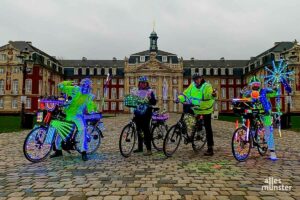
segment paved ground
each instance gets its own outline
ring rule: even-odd
[[[118,143],[119,134],[123,125],[130,119],[130,115],[121,115],[116,118],[104,118],[106,129],[104,133],[105,137],[99,151],[86,162],[82,162],[78,154],[65,155],[63,158],[49,159],[41,163],[33,164],[24,159],[22,148],[23,142],[27,132],[9,133],[0,134],[0,200],[5,199],[69,199],[73,200],[82,199],[122,199],[126,200],[135,199],[231,199],[238,200],[247,199],[251,200],[258,199],[280,199],[284,200],[295,199],[300,199],[300,133],[284,131],[282,138],[276,137],[279,161],[274,162],[259,156],[256,150],[252,151],[251,157],[247,162],[239,163],[232,157],[230,144],[232,131],[234,127],[233,123],[213,121],[216,147],[215,154],[211,159],[202,156],[203,152],[196,154],[192,151],[191,145],[186,145],[182,143],[176,154],[171,158],[166,159],[161,153],[156,152],[150,157],[145,157],[141,154],[136,154],[126,160],[119,154]],[[263,181],[271,177],[281,180],[281,184],[292,187],[292,191],[262,191],[262,185],[269,185]],[[178,119],[179,115],[173,115],[169,123],[173,123]]]

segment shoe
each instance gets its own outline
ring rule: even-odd
[[[134,153],[139,153],[144,151],[141,149],[137,149],[132,152]]]
[[[270,152],[270,157],[269,158],[274,161],[277,160],[278,160],[278,159],[275,152],[273,151]]]
[[[151,150],[147,150],[144,154],[144,156],[148,156],[152,155],[152,151]]]
[[[51,155],[50,154],[50,158],[53,158],[62,156],[62,150],[55,150],[57,151],[53,151],[55,152]]]
[[[86,151],[84,151],[80,154],[82,154],[82,159],[83,161],[87,161],[88,159]]]
[[[207,152],[204,153],[204,156],[213,156],[214,155],[213,148],[208,148]]]

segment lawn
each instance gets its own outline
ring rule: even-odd
[[[297,132],[300,132],[300,116],[291,116],[291,119],[292,127],[293,128],[289,129]],[[220,115],[219,118],[219,120],[231,122],[235,122],[238,118],[240,124],[241,118],[242,117],[234,116],[228,116]]]
[[[0,116],[0,134],[3,133],[8,132],[12,132],[21,131],[22,129],[20,128],[21,120],[20,116]],[[104,117],[102,118],[114,117],[114,114],[109,114],[111,115],[106,114],[102,116]],[[34,123],[36,120],[36,116],[34,119]]]

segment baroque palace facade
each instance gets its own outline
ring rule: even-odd
[[[297,41],[291,42],[281,42],[275,43],[273,47],[255,57],[253,57],[249,60],[227,60],[223,58],[216,60],[199,60],[192,58],[189,60],[184,60],[175,54],[164,51],[158,49],[158,35],[153,31],[150,36],[150,49],[132,54],[123,60],[118,60],[114,58],[111,60],[89,60],[84,57],[80,60],[58,60],[35,47],[30,42],[16,41],[0,47],[0,113],[18,113],[21,109],[21,101],[23,82],[23,75],[22,70],[24,66],[24,60],[20,60],[19,56],[21,52],[28,51],[29,55],[27,65],[28,70],[25,75],[25,96],[27,96],[25,107],[27,112],[35,112],[38,108],[38,97],[46,95],[58,95],[57,84],[63,80],[73,80],[79,83],[82,78],[90,77],[93,82],[93,91],[99,110],[106,112],[128,112],[129,110],[123,106],[123,101],[124,95],[129,93],[132,88],[137,87],[139,77],[144,75],[148,77],[151,87],[154,91],[158,100],[158,106],[165,109],[170,112],[181,112],[183,107],[173,102],[178,94],[188,87],[191,82],[191,76],[195,73],[201,73],[212,85],[218,92],[218,96],[214,110],[223,113],[231,113],[231,99],[239,96],[241,89],[244,87],[251,76],[256,75],[260,76],[267,74],[263,67],[272,65],[272,60],[278,61],[282,57],[288,61],[290,70],[295,70],[295,79],[292,83],[293,90],[292,94],[282,93],[282,103],[283,111],[287,112],[287,101],[292,98],[290,111],[296,113],[300,113],[300,47]],[[105,79],[108,73],[112,74],[113,78],[108,86],[107,92],[103,95]],[[105,101],[103,109],[101,108],[100,103],[104,95]],[[167,92],[163,93],[163,86]]]

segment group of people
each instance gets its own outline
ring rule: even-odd
[[[178,101],[182,103],[185,106],[194,105],[198,107],[198,108],[194,110],[194,115],[203,115],[207,141],[207,151],[203,154],[206,156],[214,156],[214,140],[211,122],[211,114],[212,114],[216,96],[216,90],[213,90],[212,85],[206,81],[200,74],[197,73],[193,75],[191,84],[182,94],[178,96]],[[64,93],[72,97],[72,99],[69,105],[66,109],[67,120],[72,121],[76,124],[82,140],[82,160],[86,161],[88,158],[86,154],[87,148],[87,141],[86,137],[87,133],[85,128],[86,126],[83,116],[85,111],[92,112],[96,111],[96,107],[93,101],[94,95],[91,94],[91,81],[88,79],[83,79],[78,86],[72,85],[70,81],[65,81],[59,84],[59,89]],[[147,77],[144,76],[139,78],[138,89],[140,91],[145,91],[148,104],[144,105],[142,113],[137,107],[134,111],[135,116],[134,119],[136,123],[138,132],[144,132],[143,137],[138,133],[138,148],[133,152],[143,152],[144,143],[147,148],[143,155],[148,156],[152,154],[151,147],[151,143],[152,137],[150,131],[150,122],[152,114],[152,106],[156,105],[157,101],[153,91],[151,89]],[[270,158],[274,160],[277,159],[275,152],[275,145],[273,135],[273,130],[271,125],[270,112],[271,114],[269,98],[266,104],[261,104],[262,108],[267,111],[264,122],[266,129],[265,137],[271,151]],[[257,78],[253,78],[249,83],[250,91],[257,91],[261,93],[271,93],[267,97],[271,97],[273,93],[270,91],[266,91],[261,88],[261,83]],[[55,157],[62,156],[61,143],[61,139],[57,136],[54,154],[50,156],[51,158]],[[243,96],[251,97],[251,92],[246,92]]]

